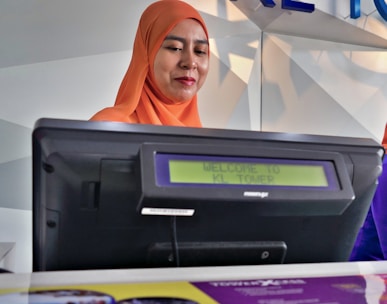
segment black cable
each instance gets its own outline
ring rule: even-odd
[[[172,252],[173,260],[175,261],[175,265],[176,267],[180,267],[180,261],[178,244],[177,237],[176,216],[171,216],[171,220],[170,224],[171,224],[170,228],[171,232],[171,238]]]

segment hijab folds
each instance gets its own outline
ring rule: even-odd
[[[208,34],[207,29],[203,20],[199,13],[191,6],[183,1],[175,0],[160,0],[148,6],[141,16],[134,42],[133,51],[131,62],[119,89],[115,103],[113,107],[106,108],[95,114],[90,120],[103,120],[147,124],[179,126],[201,127],[201,124],[198,112],[197,99],[196,95],[189,101],[176,104],[166,98],[157,87],[156,83],[153,76],[153,68],[155,57],[165,38],[170,31],[181,21],[185,19],[195,19],[200,23],[204,30],[208,40]]]

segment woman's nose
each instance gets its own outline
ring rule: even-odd
[[[193,51],[188,51],[188,50],[182,52],[182,56],[181,60],[180,65],[183,69],[196,69],[197,67],[197,63],[195,59],[195,55]]]

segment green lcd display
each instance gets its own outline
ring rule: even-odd
[[[170,183],[210,184],[250,185],[296,186],[313,187],[328,187],[328,182],[323,165],[290,164],[276,163],[255,163],[210,161],[192,160],[169,160],[169,165]]]

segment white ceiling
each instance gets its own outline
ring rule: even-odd
[[[0,0],[0,68],[75,57],[79,57],[121,51],[131,49],[134,35],[140,14],[153,0],[15,0]],[[274,8],[266,8],[261,5],[259,0],[240,0],[232,2],[263,31],[330,41],[382,48],[387,48],[387,40],[383,37],[374,34],[370,31],[353,24],[354,20],[335,18],[330,14],[321,9],[316,5],[316,11],[311,14],[282,10],[279,4]],[[230,0],[212,0],[220,7]],[[197,2],[197,6],[204,6],[203,2]],[[195,1],[187,1],[194,5]],[[215,4],[208,1],[209,6]]]

